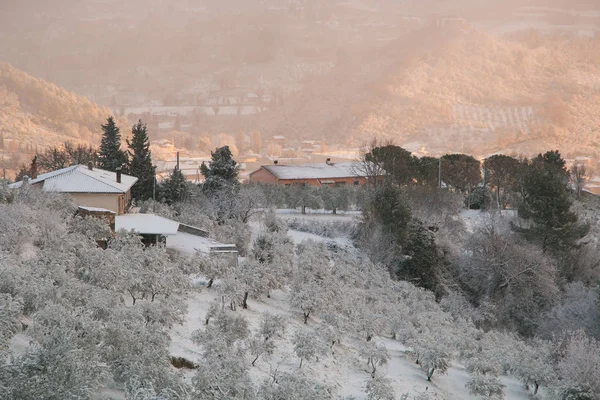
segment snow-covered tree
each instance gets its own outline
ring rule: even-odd
[[[550,343],[538,340],[533,342],[528,346],[520,346],[519,350],[515,355],[515,360],[512,369],[513,374],[519,378],[526,386],[533,385],[533,394],[536,395],[540,386],[545,386],[556,379],[556,375],[554,369],[552,361],[552,353]]]
[[[260,396],[261,400],[278,400],[282,399],[291,400],[327,400],[332,398],[331,390],[327,387],[313,382],[302,376],[297,374],[284,373],[277,375],[276,380],[268,380],[263,383],[260,388]]]
[[[373,342],[366,342],[360,349],[360,355],[362,358],[367,360],[367,365],[370,367],[372,376],[375,377],[375,375],[377,368],[386,364],[389,360],[390,356],[384,344],[376,344]]]
[[[32,343],[25,354],[15,357],[0,368],[0,398],[20,400],[31,399],[42,399],[57,400],[69,398],[89,398],[100,390],[109,381],[109,375],[106,364],[103,363],[96,352],[85,351],[77,346],[75,338],[76,332],[58,328],[53,330],[46,335],[41,342],[36,341]]]
[[[299,367],[301,368],[304,360],[309,360],[314,357],[318,357],[326,353],[327,346],[323,343],[317,335],[310,331],[306,330],[297,330],[292,339],[295,354],[300,358],[300,362]]]
[[[252,400],[257,398],[255,389],[248,373],[248,367],[244,360],[244,354],[238,349],[229,349],[225,346],[219,346],[218,350],[213,347],[210,352],[205,352],[197,366],[197,370],[192,380],[193,386],[193,398],[198,399],[241,400]]]
[[[6,348],[12,336],[20,331],[22,327],[20,320],[23,310],[23,306],[20,300],[14,298],[9,294],[0,293],[0,352]]]
[[[504,399],[504,386],[496,376],[491,375],[473,374],[466,385],[470,394],[492,399]]]
[[[586,336],[583,331],[577,331],[563,339],[564,354],[557,366],[557,372],[561,379],[560,384],[562,393],[571,392],[573,397],[576,391],[594,393],[593,400],[597,399],[600,392],[600,343],[593,339]]]
[[[296,268],[292,277],[290,303],[292,307],[300,309],[303,314],[305,324],[308,324],[308,319],[312,313],[321,311],[325,308],[330,300],[335,297],[337,286],[332,274],[332,266],[330,262],[328,252],[323,244],[308,241],[304,241],[298,248],[298,256]]]
[[[391,384],[391,380],[385,376],[376,375],[372,379],[368,380],[366,386],[367,400],[395,400],[396,398],[395,392]]]
[[[435,374],[446,374],[450,366],[451,354],[445,346],[438,343],[430,343],[428,346],[418,350],[418,359],[420,368],[426,373],[429,382]]]
[[[198,271],[208,279],[207,288],[211,288],[215,280],[216,279],[224,276],[230,269],[234,267],[235,261],[230,256],[223,254],[213,254],[209,256],[201,252],[197,252],[193,262],[198,265]]]
[[[260,356],[264,355],[271,356],[275,350],[276,346],[273,340],[266,340],[259,335],[255,335],[249,339],[248,344],[248,348],[249,354],[253,357],[252,362],[253,367],[258,360]]]

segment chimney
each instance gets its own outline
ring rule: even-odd
[[[274,160],[274,165],[277,165],[278,164],[278,160]]]
[[[116,179],[117,183],[121,183],[122,174],[121,170],[122,171],[121,167],[118,167],[116,170]]]
[[[93,163],[94,162],[90,161],[88,163],[88,170],[92,171],[93,169]]]

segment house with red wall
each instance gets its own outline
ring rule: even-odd
[[[368,177],[356,168],[356,163],[350,162],[335,163],[329,162],[324,163],[308,164],[296,164],[288,165],[278,164],[261,166],[260,168],[249,175],[249,182],[254,183],[289,185],[301,185],[301,184],[314,186],[335,185],[365,185],[368,181]]]

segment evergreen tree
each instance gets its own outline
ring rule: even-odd
[[[405,256],[399,262],[396,269],[396,276],[401,280],[409,281],[419,286],[437,293],[439,283],[443,281],[443,277],[445,270],[444,259],[435,242],[435,235],[423,225],[421,221],[414,219],[407,225],[406,239],[403,244],[402,251]]]
[[[146,126],[140,119],[137,124],[132,127],[132,141],[127,140],[129,151],[129,173],[138,178],[137,182],[132,188],[132,195],[133,199],[140,201],[149,199],[153,197],[154,173],[152,163],[149,140]]]
[[[365,156],[365,161],[371,163],[375,164],[386,172],[384,179],[399,185],[405,185],[412,182],[414,169],[411,168],[414,161],[410,152],[398,146],[392,145],[373,147]]]
[[[188,198],[189,194],[189,190],[183,174],[176,166],[171,176],[164,181],[162,185],[162,198],[166,203],[170,205],[176,202],[184,201]]]
[[[521,181],[523,201],[518,210],[518,214],[523,219],[531,221],[531,226],[526,228],[516,227],[516,230],[524,234],[527,238],[541,242],[543,251],[551,250],[556,253],[562,250],[567,250],[573,247],[576,241],[586,233],[587,228],[577,224],[577,216],[570,209],[572,203],[569,197],[566,184],[568,173],[558,152],[548,152],[543,155],[538,155],[527,168]]]
[[[99,168],[106,170],[116,172],[117,168],[122,167],[127,164],[127,153],[121,149],[121,137],[119,128],[116,125],[113,117],[109,117],[106,124],[102,126],[103,134],[99,151]]]
[[[232,154],[228,146],[223,146],[225,147],[217,148],[215,152],[211,152],[211,160],[208,167],[203,163],[201,166],[201,172],[205,178],[203,189],[205,193],[214,193],[226,188],[235,188],[238,184],[239,166],[233,159]]]

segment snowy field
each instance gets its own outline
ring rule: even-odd
[[[297,329],[304,329],[301,312],[290,309],[287,291],[274,291],[270,297],[259,301],[249,300],[247,311],[240,308],[237,312],[247,319],[252,330],[257,327],[264,311],[287,317],[288,324],[284,337],[278,339],[275,353],[269,357],[261,357],[250,370],[252,378],[257,382],[269,378],[275,368],[279,371],[303,375],[315,381],[334,388],[335,394],[341,398],[366,400],[365,384],[370,378],[370,371],[364,359],[359,356],[358,338],[346,337],[333,347],[333,353],[319,359],[305,362],[300,369],[291,339]],[[479,399],[479,397],[470,395],[465,386],[469,375],[460,364],[454,362],[447,375],[435,376],[430,383],[423,372],[406,353],[406,348],[400,342],[384,337],[376,337],[374,340],[385,345],[391,357],[388,363],[379,369],[391,380],[398,399],[414,399],[421,394],[428,394],[428,399],[461,400]],[[173,356],[182,357],[197,362],[201,354],[200,349],[191,339],[193,332],[199,329],[204,329],[204,321],[210,302],[219,296],[217,280],[211,289],[199,285],[187,300],[188,312],[185,324],[174,327],[171,332],[172,340],[170,351]],[[528,395],[520,382],[511,377],[501,377],[505,390],[506,399],[523,400],[528,399]],[[327,238],[308,233],[291,230],[287,234],[298,244],[307,239],[318,241],[333,241],[344,246],[353,246],[347,237]],[[337,215],[318,213],[305,215],[297,214],[290,210],[279,210],[277,214],[279,218],[295,217],[311,219],[352,219],[356,217],[356,213]],[[485,219],[481,212],[465,211],[462,216],[471,229]],[[254,237],[261,228],[260,222],[252,222],[251,225]],[[318,318],[310,316],[308,327],[313,329],[319,322]]]

